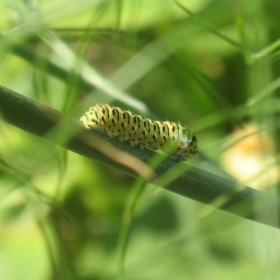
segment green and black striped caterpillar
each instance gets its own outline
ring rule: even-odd
[[[123,110],[119,108],[108,105],[97,105],[90,108],[80,119],[87,129],[99,129],[107,132],[110,137],[118,137],[121,142],[129,141],[132,146],[138,146],[142,149],[149,149],[153,150],[162,149],[165,147],[170,148],[173,152],[168,156],[174,160],[183,160],[191,157],[196,154],[198,150],[197,143],[197,138],[195,135],[191,135],[190,130],[185,126],[179,123],[164,121],[154,121],[135,114],[129,111]]]

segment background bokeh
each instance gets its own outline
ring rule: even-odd
[[[1,15],[0,20],[0,84],[78,119],[88,107],[97,103],[109,103],[154,119],[176,121],[186,124],[199,138],[199,155],[193,164],[210,172],[234,178],[249,186],[277,195],[278,190],[279,110],[279,2],[252,0],[247,1],[181,0],[181,6],[170,0],[126,0],[36,1],[26,0],[8,1],[0,0]],[[279,279],[280,235],[278,230],[216,210],[205,216],[209,207],[164,190],[157,190],[151,185],[146,186],[134,213],[124,267],[124,274],[120,275],[120,235],[123,211],[135,187],[135,179],[63,149],[0,121],[0,279],[85,279],[162,279]],[[62,74],[55,66],[65,70]]]

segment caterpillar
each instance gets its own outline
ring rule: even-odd
[[[97,105],[90,108],[80,119],[87,129],[97,129],[105,131],[111,137],[118,137],[121,142],[129,141],[132,146],[138,146],[142,149],[156,150],[165,147],[169,148],[173,152],[168,156],[172,159],[177,161],[186,159],[191,157],[198,152],[197,141],[197,137],[193,133],[192,137],[190,130],[185,126],[179,123],[164,121],[154,121],[135,114],[129,111],[124,110],[120,108],[107,105]]]

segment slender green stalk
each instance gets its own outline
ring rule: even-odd
[[[170,0],[173,2],[185,12],[192,17],[207,30],[212,33],[218,37],[219,37],[233,46],[240,50],[241,50],[241,44],[232,39],[218,31],[214,27],[209,24],[204,22],[195,15],[195,13],[191,12],[188,8],[183,5],[176,0]]]
[[[102,132],[85,130],[78,124],[76,119],[64,116],[59,112],[1,86],[0,87],[0,114],[3,120],[26,131],[48,140],[69,150],[79,154],[93,159],[105,165],[113,167],[134,177],[139,175],[138,168],[134,168],[129,161],[127,162],[116,161],[115,158],[110,158],[110,149],[114,149],[123,150],[122,154],[129,155],[135,157],[142,162],[149,163],[154,153],[149,151],[142,151],[125,143],[122,143],[115,139],[112,139]],[[177,163],[169,159],[167,159],[157,167],[153,174],[149,174],[148,170],[139,172],[142,176],[146,174],[146,180],[153,182],[154,175],[159,176],[167,172],[175,173],[173,177],[174,179],[178,173],[178,178],[171,182],[166,189],[167,190],[200,202],[202,203],[209,204],[222,195],[230,194],[230,199],[218,208],[233,214],[255,221],[278,228],[280,223],[280,198],[243,186],[241,190],[236,188],[240,184],[200,169],[190,166],[188,170],[182,175],[174,168]],[[278,220],[270,219],[270,215],[265,215],[262,213],[274,213],[278,213]],[[47,132],[59,126],[59,134]],[[97,148],[105,145],[106,152]],[[63,125],[59,122],[63,119]],[[99,145],[92,145],[97,142]],[[65,139],[61,137],[65,134]],[[187,163],[179,163],[183,165]]]
[[[122,225],[120,234],[119,239],[119,244],[118,246],[120,254],[118,266],[118,270],[121,275],[125,274],[124,273],[125,259],[127,251],[129,238],[129,235],[136,206],[145,188],[144,189],[146,182],[142,179],[137,181],[135,185],[133,187],[125,208],[122,219]]]

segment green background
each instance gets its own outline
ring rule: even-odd
[[[0,84],[76,118],[95,103],[109,103],[154,119],[176,121],[186,124],[199,138],[199,156],[195,164],[202,169],[219,174],[230,167],[235,159],[226,154],[235,146],[234,153],[251,159],[245,169],[259,163],[260,168],[249,174],[244,170],[237,179],[253,186],[256,179],[269,192],[277,194],[279,180],[271,177],[259,177],[273,171],[278,172],[278,155],[279,67],[279,2],[252,0],[246,1],[179,1],[194,14],[190,14],[172,0],[50,1],[0,1],[1,16],[0,21]],[[122,215],[135,186],[135,180],[119,172],[62,149],[0,121],[0,279],[210,279],[279,279],[279,252],[280,236],[277,230],[218,211],[208,212],[207,206],[154,187],[148,184],[137,204],[133,219],[125,261],[124,274],[120,274],[120,232],[123,227]],[[235,132],[249,125],[254,127],[253,134],[259,141],[249,155],[247,148],[236,146],[245,137],[234,138]],[[48,67],[47,62],[65,70],[66,75],[60,75],[59,71]],[[87,77],[89,84],[83,84],[79,77]],[[244,161],[242,156],[234,168]],[[13,167],[23,172],[14,172]],[[37,57],[45,58],[44,62]]]

